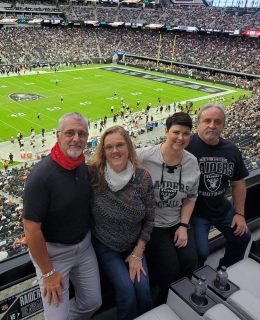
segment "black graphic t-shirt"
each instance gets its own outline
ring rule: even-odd
[[[191,139],[190,144],[186,149],[197,157],[201,174],[197,201],[195,205],[194,214],[199,216],[208,217],[219,217],[231,208],[231,203],[224,197],[230,185],[230,181],[237,181],[244,178],[249,174],[243,162],[241,153],[238,149],[235,144],[227,140],[220,138],[220,142],[216,145],[212,146],[207,144],[200,139],[196,133]]]

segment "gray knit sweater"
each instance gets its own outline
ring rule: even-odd
[[[92,214],[92,234],[101,242],[115,251],[122,252],[132,249],[140,238],[146,243],[150,238],[150,234],[153,227],[154,215],[153,184],[149,173],[145,169],[136,168],[135,175],[124,188],[116,192],[111,191],[107,185],[101,192],[95,185],[93,186],[94,194],[94,202]]]

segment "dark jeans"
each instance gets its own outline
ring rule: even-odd
[[[165,303],[166,301],[168,290],[171,283],[185,276],[187,277],[191,277],[193,272],[197,267],[198,261],[194,237],[192,228],[188,230],[188,242],[186,246],[182,248],[177,248],[174,244],[174,236],[175,232],[179,226],[178,225],[168,228],[161,228],[155,227],[151,235],[151,238],[147,245],[146,254],[149,272],[150,272],[151,281],[161,288],[160,297],[155,303]]]
[[[197,216],[192,217],[192,223],[195,235],[196,243],[200,262],[203,264],[207,258],[209,254],[209,244],[208,237],[211,226],[215,226],[223,235],[226,239],[225,253],[223,258],[221,260],[219,266],[224,265],[227,267],[243,259],[247,246],[251,239],[251,235],[249,231],[242,236],[237,236],[234,234],[234,230],[231,226],[232,220],[234,216],[235,212],[233,208],[229,212],[220,218],[209,218],[195,217]]]
[[[129,275],[128,263],[125,263],[125,259],[131,252],[120,253],[109,248],[95,238],[92,238],[93,245],[97,256],[100,267],[102,268],[112,283],[116,293],[117,315],[117,320],[132,320],[144,313],[150,310],[152,306],[150,288],[149,280],[146,262],[145,258],[143,258],[142,263],[147,275],[146,277],[142,272],[141,275],[141,280],[139,284],[136,280],[133,284]]]

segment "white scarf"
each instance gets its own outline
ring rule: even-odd
[[[114,192],[116,192],[124,188],[133,176],[134,172],[133,168],[133,164],[128,160],[127,166],[126,169],[118,173],[114,171],[111,167],[108,162],[106,162],[105,171],[105,179],[108,184],[109,188]]]

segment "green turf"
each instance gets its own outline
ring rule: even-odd
[[[187,100],[200,97],[207,96],[205,99],[194,103],[194,108],[197,108],[208,101],[209,94],[193,90],[149,80],[123,75],[109,71],[102,70],[97,66],[89,66],[80,71],[79,67],[69,70],[61,70],[55,73],[45,69],[48,72],[38,74],[34,70],[32,75],[28,75],[1,77],[0,88],[0,141],[8,140],[12,136],[16,137],[17,133],[21,131],[24,136],[30,136],[30,128],[34,128],[37,135],[41,132],[41,128],[45,128],[46,132],[56,128],[58,118],[63,114],[67,112],[76,111],[80,112],[92,120],[103,118],[106,115],[111,118],[110,108],[113,104],[116,113],[120,108],[120,100],[122,96],[134,111],[136,111],[136,101],[141,100],[141,108],[145,108],[150,101],[153,107],[157,105],[157,100],[159,96],[163,105],[173,102]],[[9,95],[13,93],[32,93],[44,96],[45,98],[37,100],[16,102],[10,99]],[[244,93],[248,94],[250,93],[237,89],[235,93],[226,95],[226,104],[231,103],[231,96],[234,95],[236,99]],[[117,93],[117,99],[112,98],[115,90]],[[229,87],[217,85],[219,87],[235,90]],[[64,96],[64,103],[61,103],[60,96]],[[37,113],[40,113],[40,120],[37,119]]]

